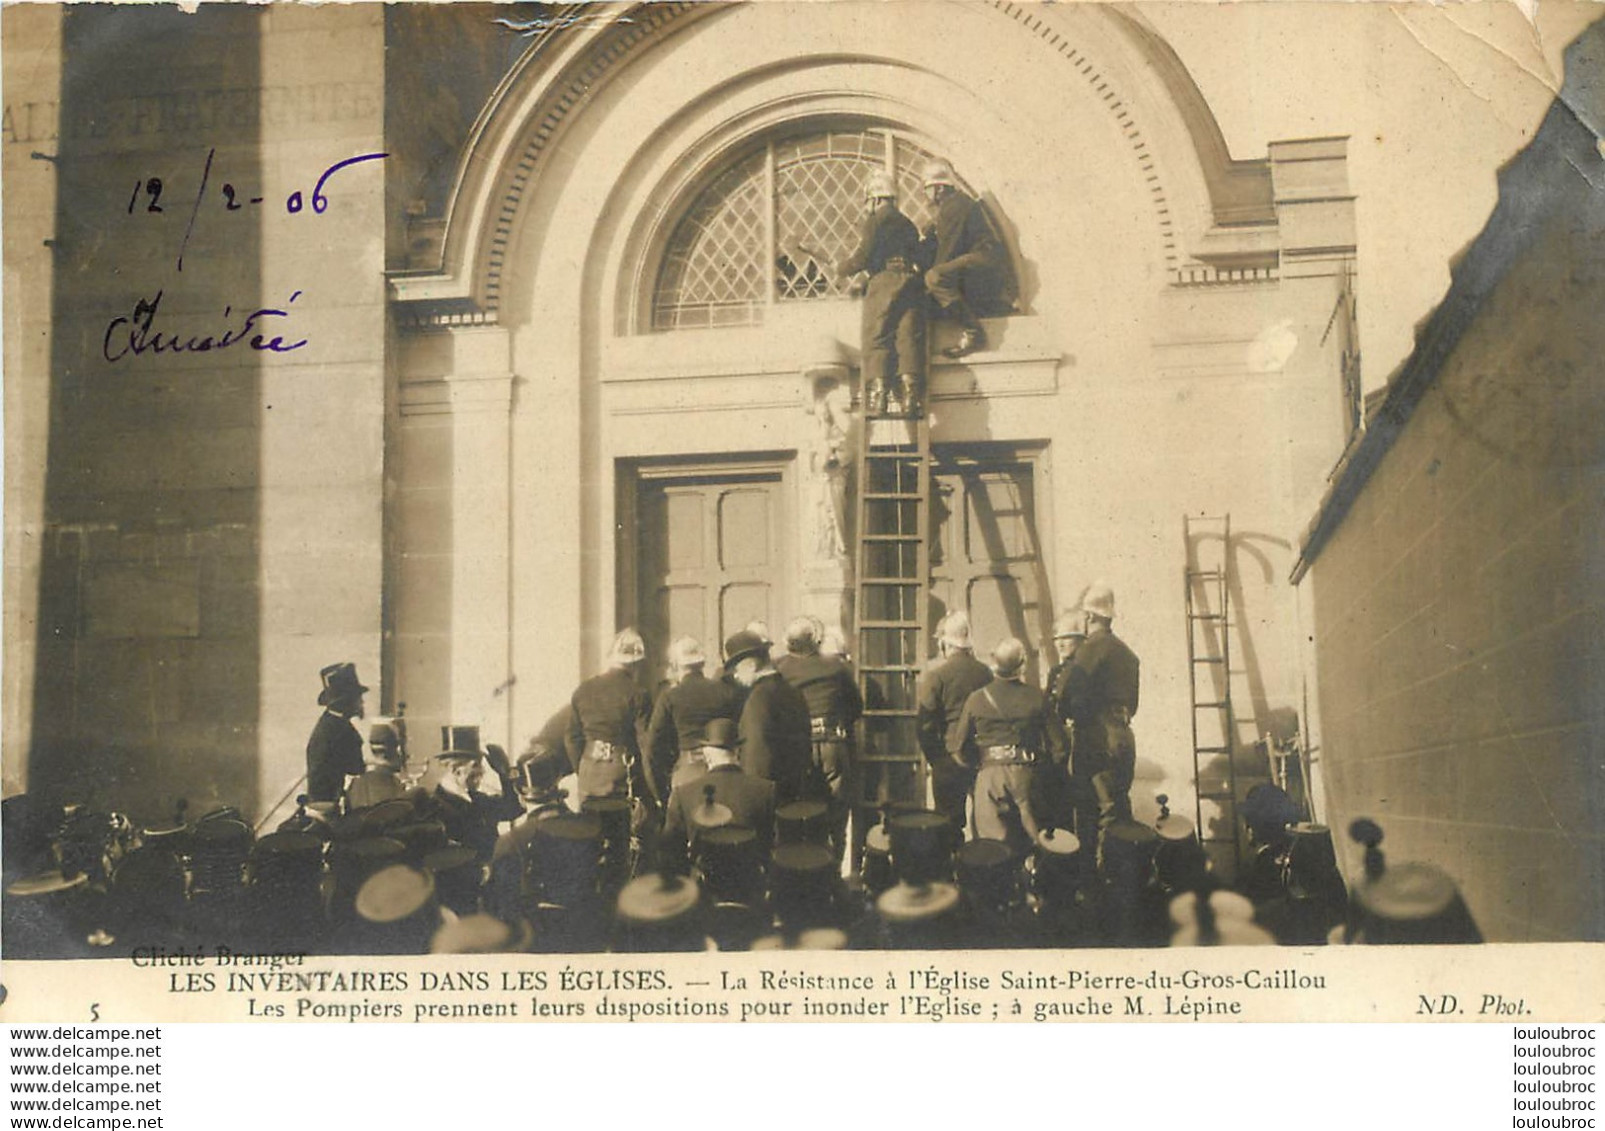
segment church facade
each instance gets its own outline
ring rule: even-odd
[[[833,264],[850,246],[869,173],[891,173],[904,210],[923,227],[922,167],[945,158],[1007,245],[1016,297],[987,321],[984,350],[931,368],[934,607],[968,609],[981,647],[1018,635],[1046,671],[1054,616],[1095,580],[1117,593],[1115,629],[1143,659],[1136,815],[1153,816],[1156,793],[1191,811],[1197,746],[1230,746],[1245,783],[1269,775],[1259,740],[1309,726],[1299,602],[1289,580],[1297,541],[1355,424],[1355,225],[1343,137],[1295,138],[1236,155],[1176,51],[1131,8],[994,2],[935,4],[663,4],[528,10],[473,5],[6,14],[9,41],[62,64],[59,99],[7,87],[7,206],[51,242],[8,245],[8,276],[44,282],[20,298],[14,317],[43,338],[7,336],[7,420],[44,455],[7,478],[8,528],[26,535],[8,563],[7,790],[50,789],[153,816],[179,798],[266,815],[295,793],[323,665],[350,659],[370,686],[369,712],[406,710],[421,758],[440,724],[479,723],[487,740],[518,748],[599,664],[616,628],[639,626],[655,664],[675,634],[716,642],[754,619],[778,628],[802,611],[852,633],[852,522],[827,457],[831,420],[857,420],[860,312]],[[1217,742],[1195,733],[1185,569],[1223,559],[1230,566],[1233,712]],[[184,341],[237,324],[239,310],[273,310],[295,352],[129,352],[107,347],[158,296],[168,329]],[[1182,517],[1230,514],[1230,545],[1185,540]]]

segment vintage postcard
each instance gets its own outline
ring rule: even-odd
[[[1551,1020],[1605,1017],[1605,586],[1605,21],[1597,4],[1019,3],[1008,0],[768,3],[7,5],[3,33],[4,377],[3,1020]]]

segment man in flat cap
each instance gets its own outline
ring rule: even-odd
[[[937,810],[946,815],[955,832],[955,845],[962,837],[966,823],[966,805],[974,783],[975,769],[949,753],[963,709],[971,694],[993,681],[991,669],[974,658],[969,617],[964,611],[955,611],[944,617],[938,628],[938,645],[943,659],[920,676],[917,695],[917,731],[920,748],[930,771],[934,802]]]
[[[741,743],[735,722],[720,717],[706,724],[702,756],[708,772],[675,786],[668,802],[665,830],[665,868],[684,873],[696,852],[697,838],[705,829],[732,825],[754,830],[760,859],[767,860],[773,836],[776,790],[773,783],[743,771],[736,753]]]
[[[499,833],[498,823],[517,819],[523,812],[506,755],[497,747],[490,748],[494,758],[491,767],[500,779],[501,791],[497,797],[480,791],[486,769],[487,751],[481,749],[478,726],[447,726],[442,728],[442,750],[434,756],[442,772],[431,798],[433,815],[444,824],[449,838],[473,850],[483,863],[491,859]]]
[[[700,642],[689,636],[681,636],[670,644],[669,655],[672,684],[657,700],[647,731],[649,770],[658,796],[668,797],[674,787],[707,771],[701,759],[708,724],[721,718],[734,723],[741,709],[740,696],[729,683],[705,676],[706,656]]]
[[[657,805],[646,775],[640,745],[651,714],[651,704],[640,674],[647,654],[643,640],[634,629],[626,628],[614,637],[603,672],[581,683],[571,698],[573,713],[568,742],[580,755],[576,782],[580,800],[593,797],[630,797],[636,804],[632,821],[638,830],[646,826],[648,815]]]
[[[726,669],[748,692],[738,726],[741,745],[740,760],[743,769],[754,776],[775,782],[777,804],[785,804],[811,793],[822,793],[824,788],[813,789],[811,727],[807,704],[801,693],[783,679],[770,661],[771,641],[745,629],[732,635],[725,643]]]
[[[347,775],[362,775],[364,766],[362,737],[356,728],[356,721],[364,715],[364,696],[368,689],[360,683],[354,663],[344,662],[323,667],[320,672],[322,687],[318,700],[324,711],[315,725],[307,745],[307,796],[310,802],[336,802],[344,792]]]

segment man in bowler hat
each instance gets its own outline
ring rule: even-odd
[[[738,730],[741,742],[740,763],[746,772],[775,783],[777,804],[787,804],[811,792],[822,795],[825,787],[813,788],[813,749],[809,710],[803,694],[782,678],[770,660],[770,640],[744,629],[725,641],[726,668],[748,692],[740,717]]]
[[[320,672],[323,687],[318,700],[324,709],[307,743],[307,796],[310,802],[336,802],[344,792],[347,776],[361,775],[364,771],[363,740],[354,723],[364,715],[364,696],[368,688],[360,684],[354,663],[344,662],[323,667]]]

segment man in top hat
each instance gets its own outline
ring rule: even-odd
[[[346,792],[348,810],[355,811],[405,796],[408,788],[400,776],[405,760],[399,727],[387,718],[373,721],[369,731],[367,752],[364,756],[364,772],[348,785]]]
[[[325,708],[313,730],[307,745],[307,796],[311,802],[336,802],[344,791],[347,775],[361,775],[364,769],[363,742],[354,722],[364,715],[364,696],[368,689],[360,683],[354,663],[344,662],[323,667],[320,672],[323,687],[317,702]]]
[[[773,840],[776,791],[775,784],[743,771],[736,752],[741,743],[735,722],[720,717],[707,722],[702,756],[707,772],[675,786],[668,802],[665,830],[665,867],[683,874],[695,852],[698,837],[706,828],[733,825],[754,830],[761,859],[767,859]],[[708,789],[713,790],[710,804]]]
[[[946,815],[957,836],[962,837],[966,822],[966,806],[975,778],[975,769],[950,753],[964,707],[971,694],[993,681],[992,669],[974,658],[969,615],[959,610],[946,615],[938,626],[937,638],[942,660],[923,674],[918,684],[917,725],[918,742],[929,768],[936,809]]]
[[[976,836],[1006,842],[1021,850],[1035,844],[1041,829],[1032,805],[1033,782],[1038,767],[1052,761],[1062,762],[1066,754],[1063,731],[1049,715],[1045,694],[1025,682],[1026,650],[1022,642],[1010,636],[997,645],[992,655],[996,679],[969,695],[948,745],[951,756],[976,770],[973,799]]]
[[[1100,848],[1104,832],[1117,820],[1131,820],[1129,793],[1135,770],[1135,741],[1130,724],[1139,704],[1139,659],[1112,631],[1116,597],[1109,586],[1098,582],[1083,595],[1082,609],[1087,619],[1087,638],[1078,648],[1066,678],[1064,701],[1075,731],[1071,781],[1076,797],[1079,836],[1088,844],[1094,826],[1098,829]]]
[[[877,416],[886,414],[888,389],[894,380],[898,383],[898,398],[906,415],[919,415],[926,365],[926,332],[924,290],[918,274],[919,236],[914,225],[897,207],[895,182],[891,174],[880,169],[870,174],[865,184],[866,214],[860,226],[858,247],[837,266],[842,278],[868,271],[862,309],[861,363],[866,415]]]
[[[744,630],[731,635],[725,643],[726,669],[748,692],[739,720],[740,762],[746,773],[775,783],[777,804],[786,804],[818,790],[811,789],[813,756],[809,710],[803,695],[782,678],[770,660],[771,642],[755,633]]]
[[[775,665],[781,676],[801,693],[809,711],[814,771],[828,789],[834,843],[840,848],[844,846],[847,811],[846,791],[853,761],[853,729],[863,712],[863,701],[850,670],[843,661],[821,655],[823,624],[816,618],[801,615],[790,623],[785,632],[787,652]]]
[[[687,780],[700,776],[708,770],[702,761],[707,726],[714,720],[736,721],[741,708],[739,695],[730,684],[705,676],[706,655],[699,641],[684,635],[670,643],[669,654],[672,685],[657,699],[647,731],[649,770],[658,797],[668,797],[672,789]]]
[[[442,728],[443,750],[434,756],[441,769],[439,780],[431,797],[433,815],[443,823],[449,838],[473,850],[483,863],[491,859],[499,833],[498,824],[518,818],[523,812],[506,754],[497,747],[482,751],[478,726],[448,726]],[[480,791],[488,760],[500,780],[501,794],[492,796]]]
[[[943,351],[946,356],[957,359],[984,347],[984,332],[976,314],[976,308],[991,309],[1007,303],[1008,272],[1005,252],[980,204],[960,189],[953,168],[946,160],[934,159],[926,165],[923,182],[928,199],[937,211],[935,222],[926,229],[921,242],[921,253],[925,268],[925,287],[943,319],[956,322],[962,327],[959,342]]]
[[[656,803],[642,763],[641,740],[652,711],[649,698],[639,678],[647,654],[643,640],[634,629],[627,628],[616,635],[609,652],[605,671],[581,683],[571,698],[573,713],[569,734],[570,746],[581,753],[576,776],[580,801],[592,797],[630,797],[636,802],[635,827],[642,828]]]

